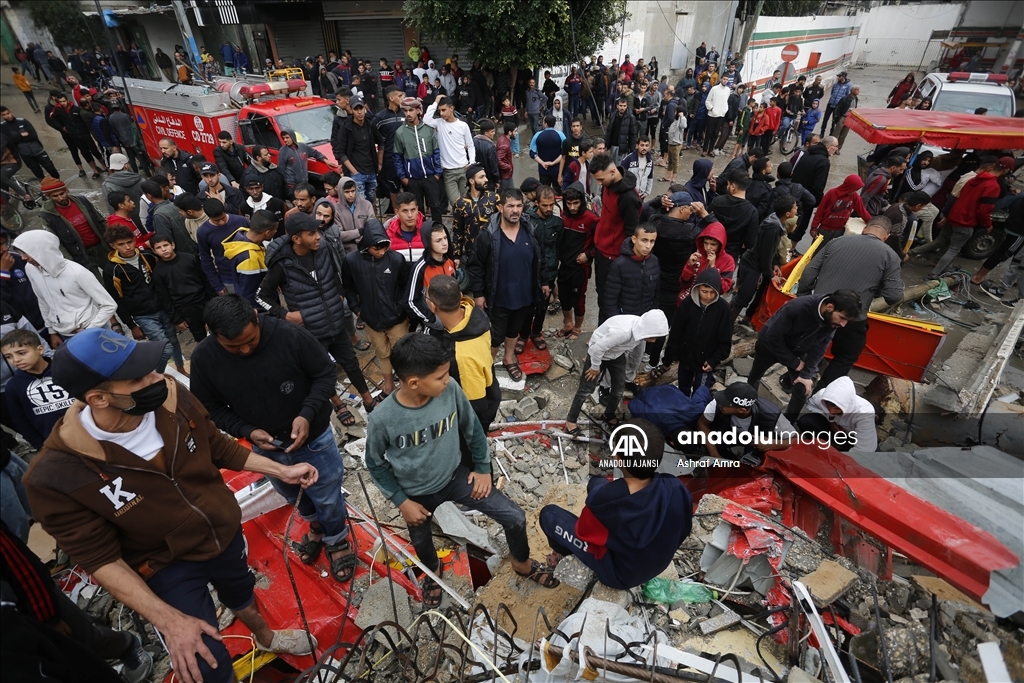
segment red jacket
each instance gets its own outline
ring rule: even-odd
[[[989,172],[981,172],[965,184],[951,210],[948,217],[950,222],[956,226],[972,228],[977,227],[989,229],[992,225],[991,213],[1001,192],[997,177]]]
[[[681,289],[677,299],[677,305],[681,304],[690,291],[698,275],[709,267],[709,261],[703,243],[705,236],[717,240],[720,244],[716,257],[715,267],[719,272],[722,282],[722,289],[721,294],[727,294],[731,289],[735,271],[735,261],[731,255],[726,252],[727,234],[724,226],[719,222],[714,222],[707,225],[696,240],[697,251],[700,256],[699,264],[695,270],[688,261],[680,276]]]
[[[630,173],[623,173],[621,166],[622,179],[612,186],[602,188],[602,209],[594,236],[594,242],[598,252],[607,259],[613,260],[618,257],[624,238],[632,234],[638,222],[642,202],[636,188],[636,177]]]
[[[765,118],[767,119],[766,130],[778,131],[781,123],[782,109],[774,105],[767,108],[765,112]]]
[[[501,180],[512,179],[514,170],[513,161],[513,155],[511,146],[511,142],[507,136],[503,134],[498,136],[496,143],[498,164]]]
[[[864,187],[864,183],[858,175],[850,174],[840,186],[831,189],[826,192],[814,214],[810,225],[813,236],[819,229],[829,231],[844,230],[847,222],[854,212],[866,221],[872,217],[867,210],[858,192]]]
[[[421,229],[425,218],[422,213],[418,213],[416,228],[411,239],[407,239],[401,228],[401,222],[398,216],[394,216],[386,225],[387,236],[390,241],[390,249],[403,254],[411,264],[418,260],[424,249],[421,234]]]

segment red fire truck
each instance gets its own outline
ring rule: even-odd
[[[217,78],[212,86],[183,85],[133,79],[127,79],[128,91],[134,106],[135,117],[150,157],[160,162],[159,140],[170,137],[181,148],[193,154],[199,152],[212,162],[219,132],[228,131],[237,143],[243,144],[250,150],[256,144],[268,147],[275,164],[281,143],[281,130],[295,130],[298,142],[309,144],[333,161],[330,139],[336,106],[322,98],[302,96],[309,84],[299,78],[269,81],[258,77]],[[309,159],[310,176],[318,178],[330,169],[325,163]]]

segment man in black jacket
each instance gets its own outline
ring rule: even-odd
[[[44,176],[43,169],[51,176],[59,179],[59,173],[40,141],[33,125],[24,118],[15,117],[11,111],[5,106],[0,106],[0,115],[3,121],[0,125],[0,132],[13,142],[22,160],[40,181]]]
[[[174,140],[167,138],[162,138],[159,142],[162,158],[160,162],[161,169],[167,174],[174,175],[176,184],[186,191],[194,195],[199,195],[199,178],[193,166],[191,154],[178,148]]]
[[[369,391],[349,336],[351,312],[346,305],[341,277],[342,266],[333,249],[321,248],[323,235],[316,219],[306,213],[296,212],[285,219],[286,234],[273,240],[267,249],[266,260],[268,271],[256,294],[257,304],[272,315],[303,327],[330,353],[346,372],[350,381],[362,398],[368,413],[377,405]],[[332,396],[336,414],[344,426],[354,424],[355,419],[337,396]],[[278,291],[283,295],[286,305],[281,307]]]
[[[254,177],[258,179],[265,192],[272,196],[284,200],[286,191],[284,176],[277,166],[272,162],[270,153],[267,147],[260,145],[255,145],[252,151],[252,163],[246,170],[244,176],[246,181]],[[242,186],[248,186],[244,182]]]
[[[209,198],[215,198],[220,200],[228,212],[239,215],[245,214],[245,194],[234,186],[224,186],[221,181],[221,171],[217,165],[207,162],[200,167],[200,176],[208,187],[197,195],[197,199],[204,201]]]
[[[759,220],[763,221],[768,215],[771,208],[770,197],[772,189],[771,183],[775,182],[775,177],[771,175],[774,169],[771,160],[767,157],[755,160],[752,166],[753,173],[745,194],[746,198],[758,211]]]
[[[357,96],[352,98],[350,103],[354,114],[342,122],[339,132],[339,150],[341,155],[337,160],[347,171],[356,184],[358,194],[362,195],[372,204],[376,199],[377,173],[382,167],[385,146],[383,137],[378,129],[374,127],[368,119],[365,105],[361,98]]]
[[[304,489],[271,477],[272,486],[293,505],[302,490],[299,512],[310,525],[309,531],[295,547],[303,564],[315,564],[325,544],[332,578],[340,582],[350,581],[357,565],[356,548],[349,538],[345,501],[340,489],[345,470],[330,423],[330,399],[335,392],[336,372],[326,350],[317,345],[308,331],[269,315],[259,318],[250,304],[240,295],[230,294],[215,298],[205,307],[204,316],[212,334],[197,346],[192,356],[190,389],[208,411],[215,424],[232,436],[250,440],[254,452],[286,465],[308,463],[319,473],[315,482]]]
[[[218,135],[218,145],[214,150],[214,160],[218,168],[227,176],[232,187],[240,190],[246,166],[246,152],[244,147],[235,143],[229,131],[221,131]]]
[[[736,291],[731,303],[732,315],[734,320],[743,308],[748,307],[748,321],[756,309],[765,290],[773,278],[781,278],[781,260],[778,254],[780,241],[786,233],[785,226],[786,221],[797,215],[797,201],[791,196],[784,196],[776,199],[773,205],[773,212],[764,219],[759,228],[755,246],[745,251],[739,265]]]
[[[548,299],[549,289],[548,284],[555,276],[545,272],[544,248],[523,211],[524,199],[522,192],[514,188],[506,191],[499,199],[500,211],[492,216],[486,231],[482,231],[474,243],[474,253],[468,264],[470,287],[474,293],[477,306],[486,310],[491,319],[491,339],[492,355],[496,356],[498,348],[504,341],[503,366],[513,381],[517,382],[524,377],[516,356],[516,345],[519,331],[533,314],[537,301]]]
[[[758,159],[764,157],[764,151],[757,147],[751,147],[747,152],[731,160],[727,165],[720,175],[720,177],[725,177],[733,172],[738,171],[744,174],[748,173],[753,163]]]
[[[824,88],[822,85],[822,75],[817,75],[812,85],[805,88],[803,94],[803,102],[805,108],[810,109],[814,100],[821,100],[824,96]]]
[[[812,391],[814,376],[835,333],[861,314],[861,305],[859,295],[849,290],[840,290],[827,295],[802,296],[787,302],[772,316],[761,330],[755,346],[755,356],[747,382],[756,390],[765,372],[779,362],[788,370],[780,379],[780,385],[792,395],[784,414],[791,421],[795,420]]]
[[[52,178],[44,178],[40,185],[40,189],[45,197],[39,215],[47,229],[58,237],[62,249],[66,250],[71,259],[88,269],[102,272],[110,249],[103,239],[106,223],[98,211],[84,195],[72,196],[63,182]]]
[[[792,179],[794,183],[798,183],[810,192],[815,198],[815,207],[820,203],[825,191],[830,169],[830,156],[838,150],[838,139],[832,136],[826,136],[819,144],[811,146],[794,167]],[[797,228],[792,234],[791,239],[794,245],[798,244],[806,231],[811,218],[810,211],[805,215],[801,215]]]
[[[392,346],[409,332],[409,322],[403,303],[403,295],[407,286],[411,265],[401,254],[390,249],[390,241],[383,225],[375,218],[369,218],[364,227],[358,250],[345,254],[342,272],[344,288],[349,307],[365,324],[367,333],[382,374],[384,399],[395,390],[390,359]]]
[[[628,110],[628,101],[624,96],[617,99],[615,112],[609,117],[605,133],[605,139],[607,146],[607,152],[612,158],[617,166],[624,157],[631,153],[636,146],[639,134],[639,125],[636,118],[632,112]]]
[[[751,179],[745,173],[735,171],[727,176],[718,176],[719,189],[724,181],[728,193],[718,195],[712,202],[712,211],[726,229],[727,239],[726,251],[738,262],[744,250],[753,246],[756,241],[757,228],[760,222],[757,208],[746,199],[746,192]]]
[[[101,173],[98,164],[102,159],[93,139],[88,125],[82,117],[78,106],[70,102],[62,92],[54,90],[50,92],[52,106],[48,104],[44,111],[48,124],[60,132],[69,149],[75,162],[79,169],[79,176],[84,178],[85,172],[80,161],[79,153],[94,170],[93,179],[100,179]]]
[[[480,119],[479,124],[479,134],[474,136],[473,141],[476,153],[476,163],[483,167],[488,181],[493,189],[497,189],[501,179],[498,166],[497,151],[494,140],[496,133],[496,127],[493,121],[489,119]]]

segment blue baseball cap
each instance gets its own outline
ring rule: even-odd
[[[105,328],[91,328],[78,333],[55,350],[51,367],[53,381],[74,396],[81,399],[85,393],[104,382],[112,380],[129,380],[143,377],[160,368],[162,356],[169,341],[138,342]]]
[[[694,200],[688,192],[683,191],[679,191],[670,195],[669,200],[672,204],[674,208],[677,207],[688,206],[692,204]]]

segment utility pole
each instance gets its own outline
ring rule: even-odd
[[[189,23],[186,9],[180,0],[173,0],[171,4],[173,8],[179,27],[184,38],[184,46],[189,52],[189,56],[193,64],[199,64],[200,62],[198,47]]]
[[[764,0],[758,0],[753,16],[748,19],[744,26],[741,44],[739,52],[744,55],[745,61],[748,47],[764,4]]]

